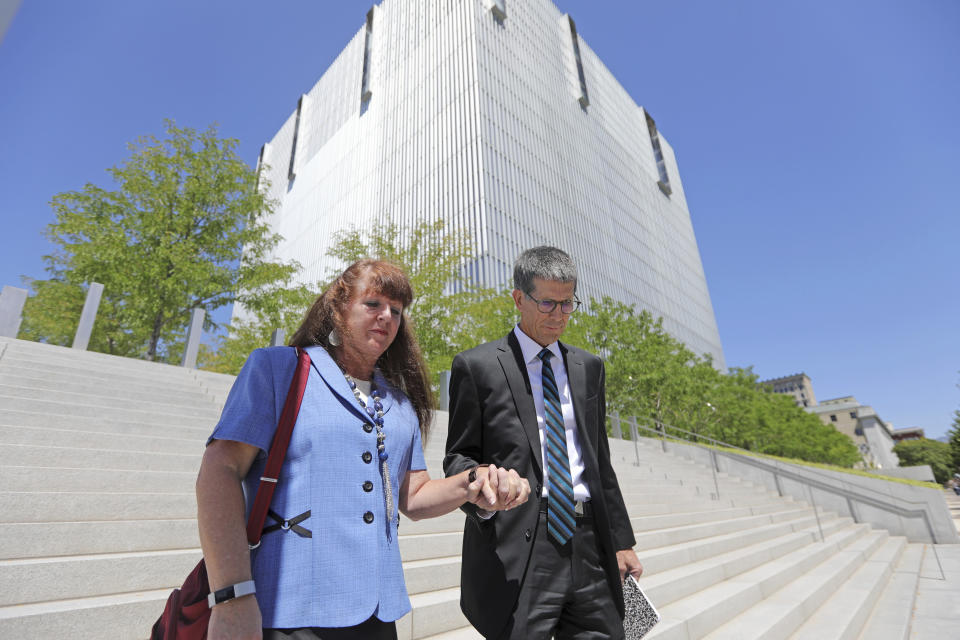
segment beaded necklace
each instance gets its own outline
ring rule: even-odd
[[[393,518],[393,502],[392,487],[388,462],[388,453],[385,448],[385,435],[383,431],[383,406],[375,382],[371,379],[370,384],[371,388],[370,397],[373,401],[371,406],[365,402],[352,376],[344,372],[345,377],[357,401],[374,422],[377,434],[377,446],[384,489],[387,523],[391,522]]]

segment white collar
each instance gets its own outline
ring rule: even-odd
[[[527,335],[517,323],[514,332],[518,340],[525,363],[531,364],[539,360],[539,354],[544,348]],[[545,347],[552,353],[555,358],[562,358],[558,341],[555,341]]]

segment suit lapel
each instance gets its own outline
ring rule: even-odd
[[[512,330],[498,347],[500,351],[498,359],[503,370],[519,417],[524,431],[528,439],[537,467],[536,471],[542,477],[543,464],[540,437],[535,406],[528,377],[526,365],[523,359],[522,350]]]
[[[564,359],[579,438],[582,450],[585,444],[593,442],[585,417],[584,410],[587,394],[587,385],[585,369],[583,361],[576,352],[570,351],[566,345],[559,343]]]
[[[342,371],[325,349],[319,345],[305,348],[311,358],[311,363],[314,369],[332,392],[340,398],[343,404],[356,414],[372,424],[372,419],[361,408]],[[374,383],[380,391],[382,405],[385,415],[393,405],[393,394],[389,392],[390,387],[379,371],[375,371]]]

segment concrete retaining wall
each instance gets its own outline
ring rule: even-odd
[[[920,465],[916,466],[891,468],[886,468],[879,470],[869,470],[870,473],[882,477],[902,478],[927,482],[936,482],[932,468],[928,465]]]
[[[708,465],[715,465],[719,471],[765,486],[783,495],[814,504],[820,509],[848,516],[876,527],[888,530],[891,534],[905,536],[912,542],[926,542],[960,544],[960,540],[941,490],[892,482],[879,477],[875,478],[818,469],[787,463],[667,441],[666,450],[672,454]],[[856,499],[856,496],[879,501],[887,505],[913,511],[923,511],[929,523],[929,528],[922,517],[906,517]],[[818,488],[810,484],[827,484],[828,488]],[[787,474],[798,476],[799,479],[788,478]],[[854,495],[849,497],[842,492]]]

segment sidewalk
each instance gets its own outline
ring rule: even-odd
[[[960,627],[960,545],[936,545],[936,557],[932,546],[925,545],[925,553],[918,584],[912,627],[911,638],[922,640],[954,637]],[[951,491],[946,492],[945,497],[959,532],[960,530],[960,497]],[[940,564],[946,579],[941,581]]]
[[[918,640],[927,640],[955,638],[960,628],[960,545],[934,545],[946,579],[942,580],[933,546],[925,545],[925,553],[917,588],[917,592],[910,638]]]

